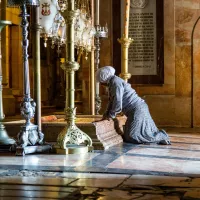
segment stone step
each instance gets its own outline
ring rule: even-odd
[[[109,121],[107,120],[100,121],[92,123],[93,118],[91,116],[90,121],[88,118],[79,118],[78,123],[76,123],[77,127],[81,129],[84,132],[92,139],[94,148],[96,150],[103,149],[107,149],[115,145],[123,142],[123,140],[116,130],[115,122],[112,120]],[[66,121],[62,120],[58,120],[53,116],[48,116],[50,117],[42,118],[42,130],[45,136],[45,141],[48,142],[56,142],[59,134],[67,124],[66,125]],[[24,121],[20,120],[21,121],[6,122],[4,123],[6,127],[6,129],[10,137],[12,137],[16,138],[17,135],[20,131],[20,126],[23,125]],[[124,124],[125,122],[124,118],[120,117],[119,116],[118,120],[120,123],[118,124]],[[121,127],[117,127],[121,129],[123,128]]]

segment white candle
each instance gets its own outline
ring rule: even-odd
[[[129,19],[130,5],[130,0],[125,0],[125,6],[124,21],[124,37],[127,38],[128,38],[129,26]]]

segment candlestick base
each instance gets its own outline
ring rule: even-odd
[[[5,126],[2,124],[0,124],[0,145],[12,145],[16,143],[16,141],[8,136],[6,129],[5,131]]]
[[[51,151],[52,147],[51,145],[47,144],[45,145],[36,145],[32,146],[20,147],[21,146],[16,147],[16,156],[25,156],[26,154],[41,153],[49,153]]]
[[[86,146],[73,144],[71,145],[67,145],[65,149],[59,148],[60,147],[55,147],[57,155],[58,154],[63,154],[61,155],[70,154],[84,154],[90,152],[94,151],[93,150],[93,147],[91,146]]]
[[[92,141],[90,137],[85,133],[78,128],[75,124],[72,124],[68,123],[66,127],[62,130],[57,139],[57,144],[53,147],[56,149],[56,153],[58,154],[62,154],[85,153],[91,151],[93,147],[92,146]]]

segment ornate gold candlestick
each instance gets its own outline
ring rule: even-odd
[[[6,130],[5,131],[5,127],[2,123],[2,120],[3,122],[5,116],[3,110],[3,100],[2,93],[3,89],[2,82],[3,77],[2,74],[2,62],[1,45],[1,32],[3,28],[7,25],[11,25],[12,23],[10,21],[6,21],[0,20],[0,146],[5,145],[11,145],[15,143],[15,140],[11,138],[9,138],[9,137]]]
[[[108,31],[107,26],[105,27],[101,27],[99,24],[99,8],[100,8],[99,4],[99,0],[96,0],[95,3],[96,3],[95,6],[95,27],[96,31],[95,38],[95,62],[96,72],[99,68],[100,62],[100,39],[109,37],[108,36]],[[99,84],[100,83],[96,82],[95,89],[95,110],[96,115],[98,115],[101,108],[101,99],[99,93]]]
[[[66,44],[66,62],[64,62],[61,66],[64,71],[65,69],[66,75],[66,99],[65,112],[67,124],[66,126],[61,132],[58,136],[57,140],[57,144],[55,147],[58,154],[81,153],[89,152],[92,148],[92,141],[90,137],[85,133],[78,128],[75,124],[76,115],[75,100],[74,96],[75,92],[75,85],[74,81],[75,73],[79,68],[79,63],[75,62],[74,49],[74,21],[78,13],[77,12],[74,8],[74,0],[68,0],[67,9],[62,14],[65,20],[67,25],[66,32],[67,37]]]
[[[124,33],[121,39],[118,39],[118,41],[121,45],[121,51],[122,55],[121,62],[121,72],[120,77],[124,79],[126,82],[131,78],[131,74],[129,73],[128,72],[128,49],[130,45],[133,41],[133,39],[129,38],[128,39],[129,27],[129,20],[130,4],[130,0],[125,0],[125,6],[124,23]]]
[[[131,75],[132,74],[128,73],[128,49],[130,45],[134,40],[133,39],[124,37],[124,34],[123,37],[119,39],[118,40],[118,41],[121,45],[122,54],[121,63],[121,72],[120,77],[124,79],[127,83],[128,79],[132,78],[131,77]]]

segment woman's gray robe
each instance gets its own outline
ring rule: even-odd
[[[127,116],[127,120],[125,126],[124,135],[124,139],[126,142],[139,143],[152,143],[169,144],[169,138],[164,130],[158,130],[151,116],[147,105],[144,100],[140,98],[137,94],[134,89],[132,89],[130,84],[127,83],[122,79],[117,76],[113,76],[109,81],[108,85],[109,87],[109,101],[106,113],[104,115],[108,117],[115,118],[116,114],[122,112]]]

